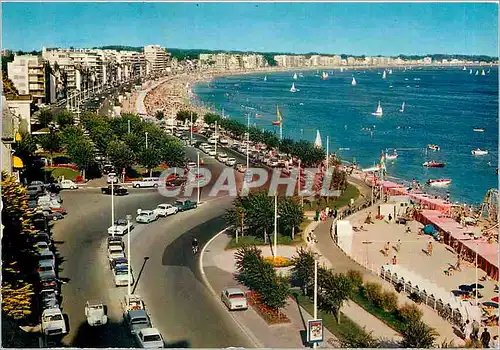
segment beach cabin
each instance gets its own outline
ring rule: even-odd
[[[347,220],[336,220],[335,236],[335,240],[337,244],[344,252],[350,256],[352,255],[353,235],[353,229],[351,223]]]
[[[395,195],[393,196],[389,196],[388,201],[390,203],[394,203],[396,208],[396,215],[399,216],[404,216],[406,213],[411,204],[409,195]]]

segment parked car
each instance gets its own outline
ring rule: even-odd
[[[107,183],[109,184],[114,183],[112,184],[117,184],[119,181],[117,174],[113,172],[111,172],[107,174]]]
[[[244,310],[248,309],[248,305],[246,295],[240,288],[226,288],[222,291],[221,296],[222,302],[227,306],[229,310]]]
[[[113,225],[108,228],[108,234],[112,236],[115,235],[122,236],[128,233],[128,228],[127,226],[119,225]]]
[[[125,321],[129,329],[131,334],[135,334],[142,329],[151,327],[151,323],[148,315],[145,310],[138,309],[140,310],[128,310],[125,315]]]
[[[110,246],[108,249],[108,258],[110,262],[114,259],[120,258],[124,258],[125,256],[124,252],[122,248],[118,246]]]
[[[236,159],[231,157],[229,158],[227,158],[226,162],[225,160],[225,164],[228,166],[232,166],[231,167],[235,165],[236,163]]]
[[[44,232],[38,232],[36,236],[35,237],[35,242],[45,242],[50,246],[52,246],[52,240],[48,233]]]
[[[128,265],[124,265],[122,264],[120,265],[116,265],[113,271],[114,276],[115,284],[116,287],[121,286],[127,286],[130,282],[130,286],[134,284],[134,280],[132,272],[132,270],[129,276],[128,271]]]
[[[46,335],[59,335],[66,334],[67,332],[66,324],[61,310],[57,307],[58,308],[52,308],[44,310],[42,314],[42,320],[41,325],[42,333]]]
[[[50,251],[50,246],[47,242],[41,241],[36,243],[36,246],[39,253],[45,251]]]
[[[49,220],[56,221],[62,219],[64,219],[64,215],[61,212],[53,211],[49,209],[43,209],[43,210],[39,212],[41,213]]]
[[[217,158],[220,162],[225,163],[227,161],[228,157],[226,153],[219,153],[217,157]]]
[[[59,306],[59,301],[56,293],[52,290],[41,290],[39,294],[39,302],[40,308],[42,311],[47,309],[60,307]]]
[[[110,263],[110,269],[113,270],[118,266],[128,266],[128,259],[124,257],[118,257],[120,258],[113,259]]]
[[[48,279],[57,278],[54,266],[52,262],[47,260],[41,260],[43,261],[39,261],[38,268],[38,273],[39,277],[41,280]]]
[[[178,211],[184,211],[197,208],[197,202],[189,199],[183,199],[175,201],[173,205],[178,208]]]
[[[128,224],[127,220],[123,218],[118,218],[120,219],[115,220],[115,225],[120,226],[128,226]],[[130,224],[130,229],[132,230],[134,227],[134,225],[131,219]]]
[[[85,308],[85,313],[89,326],[99,326],[104,325],[108,322],[108,318],[106,314],[106,309],[103,303],[99,301],[95,302],[91,302],[87,301]]]
[[[192,161],[188,162],[186,166],[188,169],[192,169],[197,167],[197,163]]]
[[[123,249],[124,247],[124,243],[122,237],[116,236],[109,236],[108,239],[108,248],[111,246],[116,245],[121,246]]]
[[[106,187],[102,187],[101,190],[103,194],[111,195],[111,194],[113,190],[113,195],[127,195],[128,193],[128,189],[120,185],[115,184],[113,185],[109,185]]]
[[[148,178],[143,178],[142,180],[134,181],[132,184],[134,188],[156,188],[159,186],[160,180],[158,177],[152,177]]]
[[[136,218],[136,222],[139,223],[144,223],[148,224],[149,223],[157,220],[158,218],[158,214],[151,210],[140,210],[139,208],[138,212],[138,216]]]
[[[170,204],[159,204],[153,211],[159,216],[164,217],[175,214],[178,212],[178,208]]]
[[[35,198],[44,193],[44,191],[45,191],[43,187],[38,185],[33,185],[35,186],[28,186],[26,189],[27,194],[29,198]]]
[[[141,348],[164,348],[164,341],[160,333],[157,328],[145,328],[140,330],[136,333],[136,337],[137,345]]]
[[[215,157],[216,155],[216,153],[215,148],[211,148],[207,150],[207,154],[210,156]]]
[[[71,180],[62,180],[60,183],[61,190],[62,189],[78,189],[78,185]]]
[[[219,142],[221,143],[219,144],[225,145],[229,144],[229,140],[225,138],[221,138]]]

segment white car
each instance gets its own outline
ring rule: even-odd
[[[197,168],[197,163],[195,162],[188,162],[187,164],[187,168],[190,169]]]
[[[127,226],[119,225],[114,225],[108,228],[108,234],[111,235],[124,235],[128,233],[128,228]],[[131,226],[131,231],[132,229],[132,224]]]
[[[50,251],[50,248],[48,243],[46,242],[40,241],[42,242],[37,242],[36,245],[38,252],[40,253],[44,251]]]
[[[119,182],[118,175],[117,177],[116,173],[112,172],[107,175],[107,183],[109,184],[113,183],[117,183]]]
[[[175,214],[178,212],[178,208],[169,204],[160,204],[153,210],[157,215],[158,216],[166,217],[167,216]]]
[[[208,155],[214,157],[216,156],[216,153],[215,148],[210,148],[207,152]]]
[[[225,163],[227,161],[228,157],[226,153],[219,153],[218,157],[217,158],[220,162]]]
[[[78,185],[71,180],[62,180],[60,183],[60,188],[63,189],[78,189]]]
[[[40,251],[38,254],[38,260],[39,262],[46,261],[50,262],[52,265],[53,266],[55,267],[55,257],[52,251],[48,250],[43,250],[45,251]]]
[[[45,309],[42,314],[42,321],[41,323],[42,333],[46,335],[57,335],[66,334],[67,332],[66,324],[61,310],[57,307],[58,308],[53,308]]]
[[[234,158],[228,158],[225,163],[228,166],[234,166],[236,163],[236,159]]]
[[[121,258],[125,258],[125,254],[122,247],[120,246],[113,245],[108,248],[108,258],[110,262],[115,259]]]
[[[139,347],[144,348],[164,348],[164,343],[163,338],[157,328],[143,328],[136,333],[136,337]]]
[[[221,138],[220,141],[220,142],[222,145],[226,145],[229,144],[229,140],[225,138]]]
[[[135,188],[156,188],[159,186],[160,180],[158,177],[150,177],[148,178],[143,178],[142,180],[134,181],[131,185]]]
[[[114,278],[116,287],[121,286],[127,286],[130,282],[130,286],[134,284],[134,279],[132,271],[131,272],[129,276],[128,271],[128,265],[122,264],[117,266],[113,269]]]
[[[246,295],[240,288],[232,287],[234,288],[226,288],[222,291],[221,296],[222,302],[227,306],[229,310],[244,310],[248,309],[248,305]]]
[[[87,301],[85,308],[85,313],[87,320],[87,322],[91,327],[105,325],[108,320],[106,313],[106,309],[102,302],[91,302]]]
[[[158,218],[158,214],[151,210],[140,210],[139,208],[140,212],[138,210],[138,215],[136,218],[136,222],[139,223],[144,223],[148,224],[149,223],[157,220]]]

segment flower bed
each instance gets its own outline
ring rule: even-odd
[[[272,264],[275,267],[288,267],[293,265],[293,264],[290,258],[285,257],[281,256],[274,257],[272,256],[267,256],[269,257],[265,257],[264,260],[265,261]]]
[[[68,168],[77,171],[79,170],[78,166],[77,166],[73,164],[56,164],[52,165],[49,165],[44,168],[48,168],[46,169],[54,168]]]
[[[270,325],[288,323],[292,322],[285,314],[278,310],[272,309],[268,307],[262,303],[260,295],[256,291],[247,292],[247,300],[250,306],[252,306],[257,313]]]

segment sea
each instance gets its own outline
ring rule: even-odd
[[[324,148],[328,136],[330,152],[338,154],[343,160],[356,162],[363,168],[371,167],[378,163],[382,152],[390,154],[396,151],[398,155],[396,160],[386,162],[388,177],[401,182],[410,182],[414,179],[422,184],[430,179],[449,178],[453,182],[445,189],[426,188],[428,192],[445,196],[448,192],[452,201],[477,205],[482,203],[489,189],[498,188],[498,150],[499,110],[498,67],[468,67],[464,71],[462,67],[422,67],[394,68],[383,77],[383,69],[371,69],[325,70],[329,75],[325,81],[320,78],[323,71],[310,70],[218,77],[211,81],[198,83],[193,88],[193,103],[207,107],[228,117],[246,123],[248,113],[251,125],[278,133],[279,129],[271,124],[276,120],[276,110],[278,105],[283,118],[283,138],[314,140],[319,130]],[[431,160],[445,162],[445,168],[426,168],[421,164]],[[478,148],[488,150],[488,155],[474,156],[471,151]],[[379,102],[383,110],[383,116],[373,116]],[[427,148],[428,143],[440,146],[440,151],[432,151]],[[294,94],[290,90],[293,82],[297,90]],[[354,76],[357,85],[351,84]],[[484,132],[473,131],[480,127]],[[485,75],[480,75],[484,68]],[[479,75],[474,75],[478,68]]]

